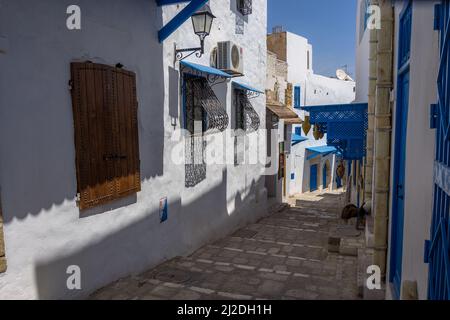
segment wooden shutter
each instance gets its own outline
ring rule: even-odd
[[[75,133],[76,162],[78,191],[80,196],[79,205],[81,210],[103,204],[118,198],[140,190],[137,126],[137,106],[134,74],[104,65],[89,63],[71,63],[72,79],[72,97]],[[128,181],[133,182],[133,187],[126,183]]]
[[[123,197],[140,191],[140,167],[138,137],[136,85],[136,78],[134,73],[119,69],[112,70],[113,105],[114,111],[114,136],[118,139],[115,139],[116,171],[116,188],[118,197]]]

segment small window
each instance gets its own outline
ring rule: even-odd
[[[184,140],[186,141],[185,149],[185,187],[189,188],[194,187],[206,179],[206,167],[205,156],[206,144],[205,135],[211,133],[223,131],[227,128],[229,120],[227,113],[220,103],[209,84],[206,78],[201,77],[191,76],[184,74],[184,113],[185,129],[192,135]]]
[[[258,113],[255,111],[245,90],[235,89],[234,91],[235,101],[236,115],[235,124],[236,122],[235,129],[238,130],[242,130],[246,132],[253,132],[258,130],[260,125],[260,119]]]
[[[229,122],[229,118],[225,110],[222,106],[208,82],[206,78],[184,75],[184,111],[185,128],[192,134],[196,134],[210,132],[224,131],[227,127]]]
[[[77,178],[77,190],[79,194],[78,204],[81,210],[97,206],[139,192],[141,188],[137,116],[136,77],[134,73],[110,66],[91,63],[71,63],[72,104],[75,134],[76,166]]]
[[[298,109],[301,108],[301,88],[300,86],[296,86],[294,89],[294,107]]]
[[[248,15],[252,14],[252,0],[236,0],[237,2],[237,8],[240,13],[245,16]]]

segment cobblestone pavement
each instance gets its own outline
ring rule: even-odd
[[[219,299],[359,299],[357,285],[357,265],[356,248],[361,247],[363,242],[363,235],[356,231],[353,225],[346,225],[338,218],[340,205],[343,195],[334,192],[334,194],[302,196],[291,202],[291,206],[274,213],[254,224],[250,225],[219,241],[203,247],[188,257],[176,258],[142,274],[122,279],[94,293],[91,299],[174,299],[187,300],[206,299],[210,300]],[[342,239],[335,252],[329,252],[329,237]]]

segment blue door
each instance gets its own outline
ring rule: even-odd
[[[396,104],[396,108],[394,166],[392,210],[391,238],[390,269],[389,280],[393,285],[393,289],[394,298],[399,299],[400,294],[402,274],[403,230],[404,226],[405,182],[406,139],[409,98],[409,67],[411,28],[412,6],[410,2],[401,15],[400,21],[399,44],[399,52],[398,63],[399,67],[397,81],[397,90],[398,92]]]
[[[316,164],[310,166],[310,191],[312,192],[318,189],[317,179],[318,169],[318,165]]]
[[[323,188],[326,189],[328,187],[327,182],[327,165],[325,164],[324,163],[322,175],[323,181]]]
[[[450,128],[449,85],[450,67],[449,63],[450,47],[449,49],[450,36],[447,30],[450,25],[450,1],[446,0],[436,7],[436,14],[435,29],[440,30],[440,62],[438,82],[438,104],[432,107],[431,127],[436,129],[436,144],[434,188],[433,192],[434,196],[432,223],[430,233],[431,239],[425,243],[425,262],[429,262],[428,300],[450,300],[450,294],[450,192]]]

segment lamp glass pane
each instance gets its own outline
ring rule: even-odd
[[[211,30],[213,19],[213,18],[210,14],[206,15],[205,22],[205,33],[209,35]]]
[[[195,34],[202,34],[206,31],[204,30],[205,26],[205,14],[200,14],[196,15],[193,15],[192,18],[193,26]]]

